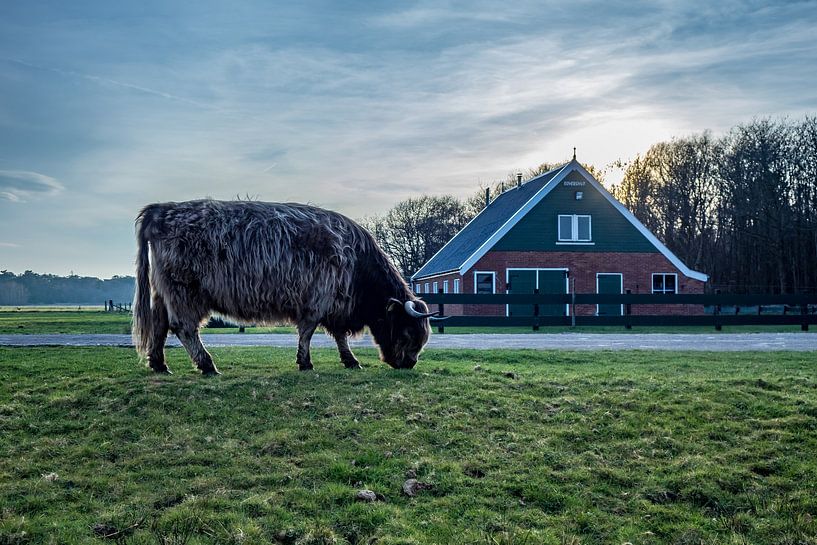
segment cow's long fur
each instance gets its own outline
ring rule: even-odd
[[[367,231],[341,214],[307,205],[236,201],[201,200],[177,203],[150,204],[137,217],[136,291],[133,308],[133,340],[139,353],[147,356],[152,368],[163,371],[164,362],[161,353],[168,327],[175,332],[203,371],[209,357],[198,339],[198,325],[213,312],[245,322],[293,321],[303,337],[306,330],[306,360],[311,324],[320,324],[337,339],[361,332],[365,325],[370,327],[384,359],[395,367],[411,366],[429,334],[428,319],[407,319],[405,313],[387,310],[389,298],[406,301],[413,297],[406,283]],[[418,300],[418,310],[426,309]]]

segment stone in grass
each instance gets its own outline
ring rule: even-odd
[[[415,497],[420,491],[424,490],[428,490],[434,487],[430,483],[421,482],[416,479],[411,478],[406,480],[402,486],[402,490],[404,494],[410,497]]]
[[[383,495],[367,489],[362,489],[357,492],[355,498],[358,501],[371,503],[377,501],[385,501],[385,497]]]

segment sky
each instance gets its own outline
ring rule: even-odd
[[[656,142],[707,130],[719,133],[758,117],[815,115],[817,105],[817,2],[610,2],[476,1],[320,2],[139,0],[0,2],[0,270],[105,276],[133,274],[135,250],[133,219],[145,203],[174,200],[249,197],[265,201],[308,202],[359,218],[384,212],[400,200],[425,193],[465,196],[510,172],[570,158],[575,145],[579,160],[602,168],[616,160],[633,158]]]

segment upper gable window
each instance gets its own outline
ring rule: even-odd
[[[558,215],[558,241],[563,242],[589,242],[592,240],[591,215]]]

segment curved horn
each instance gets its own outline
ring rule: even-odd
[[[404,308],[407,314],[412,317],[417,318],[429,318],[435,316],[439,314],[439,312],[422,313],[417,311],[413,300],[409,300],[404,303]]]

